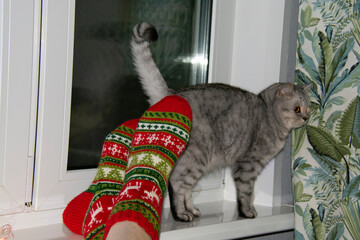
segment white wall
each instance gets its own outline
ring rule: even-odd
[[[246,0],[236,0],[236,11],[234,32],[231,79],[231,84],[252,91],[256,93],[271,84],[279,81],[280,67],[280,62],[282,39],[283,21],[285,0],[254,0],[250,1]]]
[[[233,33],[232,46],[231,66],[228,68],[231,72],[230,79],[230,84],[257,93],[273,83],[279,82],[280,76],[280,69],[283,29],[283,24],[285,0],[255,0],[251,1],[243,0],[237,0],[234,2],[235,8],[235,22],[233,26]],[[254,203],[262,205],[273,206],[274,194],[274,161],[271,161],[258,178],[255,185],[255,198]],[[224,198],[230,200],[235,200],[234,184],[231,177],[230,171],[227,170],[225,180],[226,184]],[[215,78],[213,82],[218,81]]]

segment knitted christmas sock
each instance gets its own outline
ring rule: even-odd
[[[118,197],[107,222],[103,239],[105,239],[110,229],[115,223],[123,221],[130,221],[135,222],[145,230],[150,235],[152,239],[159,239],[161,214],[163,199],[164,194],[166,190],[169,176],[176,161],[185,148],[188,142],[192,118],[191,108],[186,100],[178,96],[169,96],[159,102],[146,111],[139,121],[133,140],[125,176],[125,183]],[[94,239],[95,234],[86,235],[86,239]]]
[[[107,136],[104,142],[102,153],[97,173],[93,181],[88,189],[77,196],[68,204],[63,213],[63,222],[71,231],[77,234],[83,234],[83,224],[86,216],[90,213],[90,217],[93,217],[94,221],[92,224],[102,223],[96,219],[102,214],[109,214],[111,210],[101,213],[93,212],[93,206],[101,206],[106,209],[110,206],[111,207],[115,198],[118,194],[122,187],[125,173],[125,169],[127,165],[127,160],[134,132],[138,122],[138,119],[128,121],[119,126]]]

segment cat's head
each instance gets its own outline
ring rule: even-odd
[[[275,84],[271,86],[262,93],[264,97],[265,101],[271,102],[273,110],[278,119],[284,123],[288,129],[297,128],[304,125],[310,117],[311,112],[310,107],[311,103],[308,94],[312,87],[312,84],[300,85],[296,85],[288,83],[282,83],[278,84]]]

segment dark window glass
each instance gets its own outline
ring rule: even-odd
[[[207,82],[208,60],[208,50],[210,34],[211,10],[212,1],[206,0],[76,0],[73,74],[72,97],[68,162],[68,170],[91,168],[97,167],[101,155],[102,145],[106,135],[126,120],[137,118],[149,107],[133,67],[130,50],[130,41],[133,27],[139,22],[144,21],[151,23],[159,30],[159,40],[151,45],[152,50],[155,61],[170,87],[176,89],[197,83],[203,83]]]

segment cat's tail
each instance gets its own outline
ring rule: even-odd
[[[171,94],[171,90],[169,89],[158,68],[154,62],[150,49],[149,44],[151,41],[155,41],[159,38],[155,27],[147,23],[143,22],[136,25],[133,29],[133,34],[131,42],[131,49],[133,57],[133,62],[140,79],[141,85],[149,99],[149,103],[152,105],[159,101],[163,98]]]

